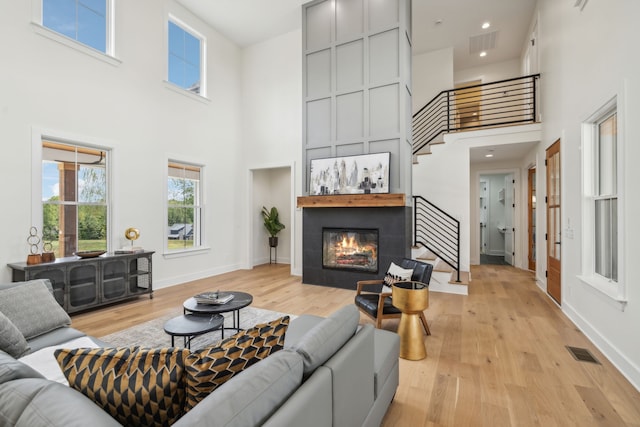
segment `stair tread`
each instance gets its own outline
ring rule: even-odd
[[[452,272],[455,270],[447,264],[439,258],[438,258],[434,266],[434,271],[444,272],[447,273]]]

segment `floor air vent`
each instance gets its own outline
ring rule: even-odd
[[[589,350],[582,348],[567,346],[566,347],[574,358],[579,361],[588,362],[597,364],[601,363],[591,354]]]

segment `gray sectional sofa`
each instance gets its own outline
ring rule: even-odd
[[[394,396],[399,380],[399,339],[396,333],[375,329],[370,325],[359,325],[359,312],[355,306],[349,305],[341,308],[326,318],[305,314],[291,321],[286,334],[284,348],[238,374],[222,385],[176,422],[175,426],[317,426],[379,426]],[[5,352],[0,350],[0,426],[84,426],[89,419],[94,426],[114,426],[119,424],[99,407],[81,393],[60,383],[46,379],[36,371]],[[65,342],[84,335],[66,324],[26,340],[32,350]],[[2,290],[16,284],[0,285],[0,299]],[[93,339],[100,347],[109,345]]]

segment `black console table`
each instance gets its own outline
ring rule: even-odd
[[[152,260],[153,250],[133,253],[121,254],[106,254],[93,258],[66,257],[57,259],[53,262],[28,265],[24,262],[7,264],[13,269],[12,278],[13,282],[37,279],[49,279],[54,289],[54,295],[59,304],[69,313],[77,312],[146,294],[153,298],[152,279]]]

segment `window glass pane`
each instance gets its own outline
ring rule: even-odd
[[[107,0],[43,0],[42,7],[42,25],[58,33],[80,42],[102,52],[106,52],[106,40],[107,18],[106,14]]]
[[[184,32],[182,29],[172,22],[169,22],[169,52],[174,55],[180,59],[183,59],[184,45]]]
[[[93,48],[102,52],[106,52],[106,21],[105,16],[97,13],[90,9],[80,6],[78,9],[78,35],[77,40]]]
[[[200,40],[192,35],[185,32],[185,47],[184,58],[186,62],[198,68],[200,67]]]
[[[617,280],[617,199],[604,199],[595,201],[595,272],[605,277],[613,280]]]
[[[173,83],[185,89],[192,91],[196,93],[200,93],[201,68],[201,55],[200,48],[201,40],[179,26],[173,22],[169,22],[169,37],[168,80]]]
[[[99,15],[106,16],[106,0],[80,0],[79,3],[82,6],[93,11]]]
[[[107,208],[103,205],[78,205],[78,251],[99,250],[107,250],[106,238],[107,222]]]
[[[79,166],[78,175],[78,201],[81,202],[91,203],[106,202],[106,170],[104,167],[94,166]]]
[[[59,204],[43,203],[43,228],[42,232],[43,248],[46,252],[53,251],[57,258],[62,256],[59,250],[60,214],[61,208]]]
[[[43,0],[43,20],[42,25],[68,37],[75,39],[76,37],[76,7],[75,0]]]
[[[200,225],[202,208],[198,205],[201,191],[200,179],[201,169],[197,166],[170,162],[168,166],[167,203],[167,250],[177,250],[194,247],[200,245]]]
[[[616,116],[615,114],[605,120],[598,126],[599,130],[598,135],[598,173],[599,182],[598,195],[612,195],[616,194],[617,190],[616,176],[617,172],[616,133]]]

